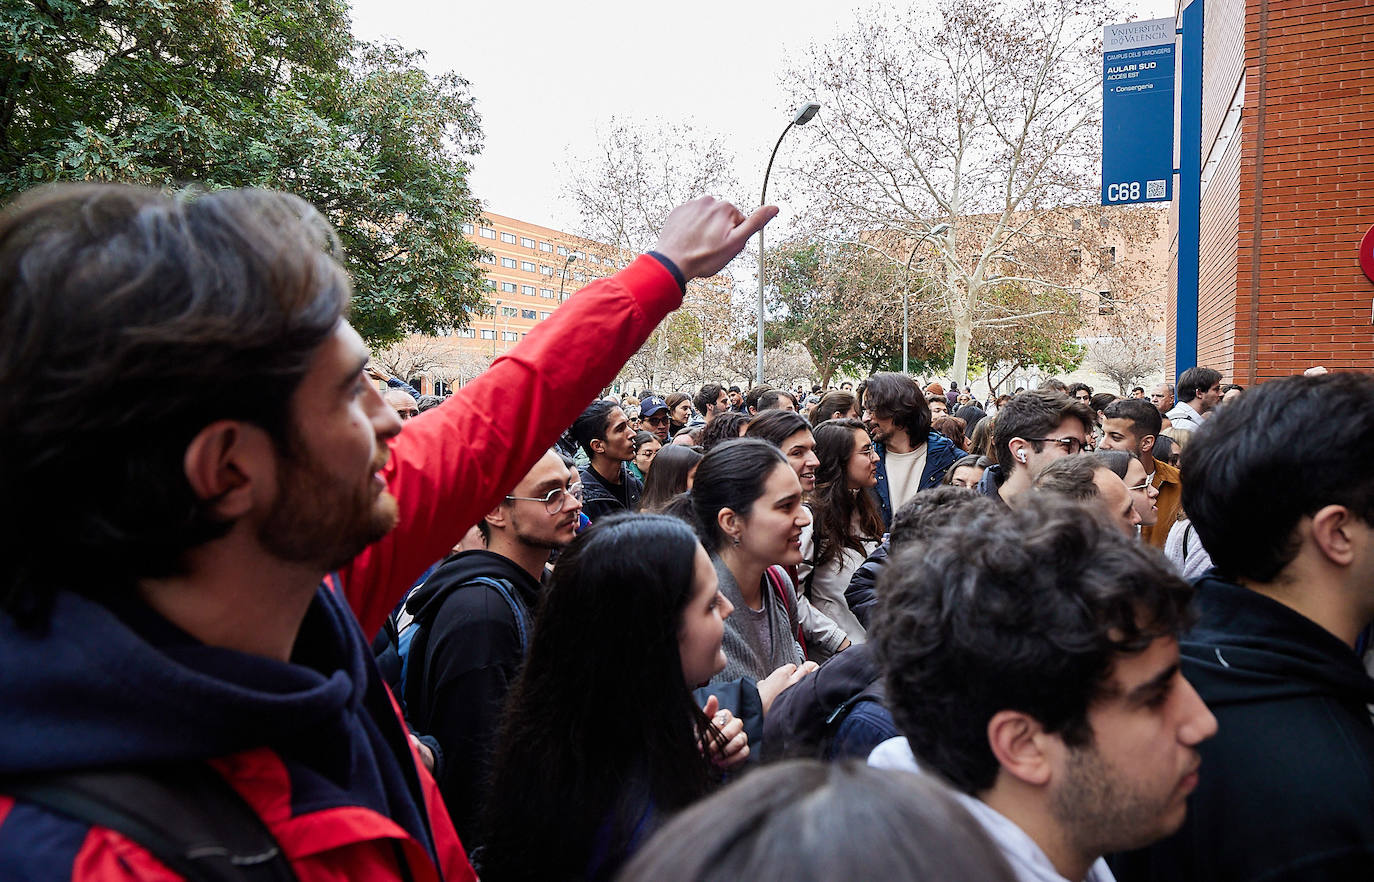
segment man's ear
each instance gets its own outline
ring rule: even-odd
[[[504,529],[506,525],[507,521],[505,516],[506,512],[503,504],[499,503],[494,507],[485,515],[483,519],[487,524],[496,529]]]
[[[1028,452],[1031,447],[1029,442],[1020,438],[1014,437],[1008,441],[1008,448],[1012,455],[1016,463],[1024,465],[1027,462]]]
[[[222,420],[207,425],[196,434],[188,445],[183,458],[184,471],[193,492],[197,498],[211,503],[213,515],[227,521],[236,520],[251,511],[256,504],[276,496],[276,447],[263,429],[238,421]]]
[[[1152,434],[1142,436],[1139,446],[1139,454],[1142,459],[1148,456],[1152,456],[1153,450],[1157,436]]]
[[[1348,567],[1355,561],[1357,541],[1354,531],[1358,528],[1357,519],[1350,509],[1340,505],[1326,505],[1312,515],[1310,530],[1313,541],[1321,553],[1335,566]]]
[[[1001,766],[1008,774],[1025,783],[1035,786],[1044,786],[1050,782],[1052,767],[1049,751],[1050,740],[1056,738],[1045,732],[1041,723],[1024,712],[1003,709],[988,720],[987,735],[990,748]]]
[[[604,455],[606,451],[606,443],[604,439],[592,439],[589,444],[591,451],[595,454],[599,454]]]

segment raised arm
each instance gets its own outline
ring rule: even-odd
[[[586,285],[478,378],[438,406],[409,421],[404,431],[391,442],[391,458],[384,473],[390,491],[400,503],[398,528],[360,553],[342,574],[345,592],[366,633],[374,632],[408,586],[432,563],[445,555],[464,533],[509,491],[644,342],[660,321],[681,303],[686,280],[717,274],[778,211],[765,206],[746,218],[732,205],[705,196],[675,208],[665,223],[657,248],[615,275]]]

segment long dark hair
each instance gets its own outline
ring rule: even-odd
[[[702,461],[702,455],[691,448],[680,445],[668,445],[660,449],[646,478],[638,509],[643,512],[659,512],[678,494],[687,490],[688,478],[692,468]]]
[[[697,540],[680,520],[659,515],[622,514],[599,521],[579,536],[563,552],[537,614],[527,660],[511,692],[496,751],[490,795],[484,812],[484,880],[582,878],[596,848],[607,847],[612,861],[627,850],[640,815],[627,800],[639,795],[664,813],[680,809],[706,793],[716,779],[705,749],[720,734],[696,703],[683,677],[678,641],[684,607],[692,600]]]
[[[817,569],[837,559],[847,547],[866,555],[863,542],[879,540],[884,530],[881,514],[872,494],[863,489],[856,491],[848,488],[846,476],[848,461],[855,451],[855,430],[867,432],[864,422],[852,419],[825,421],[815,428],[816,454],[820,462],[817,471],[817,484],[812,500],[814,550],[812,566]],[[857,532],[854,524],[856,512],[858,516]]]
[[[723,443],[707,453],[698,466],[691,493],[679,495],[666,509],[666,513],[688,520],[697,530],[703,545],[708,552],[715,553],[725,544],[725,537],[719,525],[718,513],[727,507],[742,517],[748,517],[754,504],[763,493],[764,484],[778,464],[790,467],[779,448],[762,440],[744,438]]]

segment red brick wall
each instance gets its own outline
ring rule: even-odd
[[[1240,204],[1240,163],[1245,127],[1243,123],[1227,145],[1202,197],[1200,230],[1198,364],[1214,368],[1229,380],[1234,374],[1237,321],[1237,240]]]
[[[1374,327],[1370,324],[1374,285],[1359,269],[1357,251],[1360,238],[1374,222],[1374,8],[1365,0],[1345,0],[1316,4],[1294,0],[1269,0],[1267,28],[1262,29],[1259,0],[1251,0],[1246,20],[1246,89],[1240,169],[1234,376],[1241,383],[1287,375],[1312,365],[1369,370],[1374,364]],[[1256,326],[1251,330],[1251,292],[1257,293]],[[1262,208],[1257,225],[1254,208],[1257,195]],[[1257,273],[1252,272],[1255,242],[1258,246]],[[1259,153],[1259,126],[1263,125],[1263,157]],[[1208,21],[1208,38],[1219,23]],[[1249,351],[1253,333],[1257,351]],[[1265,83],[1262,110],[1260,86]]]

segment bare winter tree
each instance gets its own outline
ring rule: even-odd
[[[685,125],[648,125],[613,119],[600,136],[597,152],[570,163],[564,168],[565,195],[578,206],[581,236],[613,247],[622,263],[652,248],[670,211],[683,202],[704,194],[727,196],[738,190],[732,158],[721,140]],[[710,371],[729,335],[729,280],[718,278],[690,283],[682,309],[658,328],[627,366],[627,374],[642,379],[657,392],[662,384],[699,382],[716,377]]]
[[[796,93],[815,95],[825,108],[819,119],[821,146],[803,161],[797,183],[816,198],[814,215],[852,238],[886,239],[885,250],[901,254],[943,223],[949,226],[928,239],[939,252],[933,295],[954,333],[954,378],[965,383],[974,335],[995,337],[1079,301],[1076,297],[1039,303],[1039,292],[1093,293],[1125,285],[1126,264],[1096,260],[1108,233],[1131,236],[1135,218],[1128,212],[1114,212],[1104,223],[1087,207],[1097,202],[1100,131],[1101,25],[1120,16],[1102,0],[952,0],[935,15],[921,11],[874,13],[844,36],[814,49],[786,79]],[[1028,291],[1033,299],[1016,311],[992,293],[1011,285]]]
[[[1089,342],[1088,367],[1117,384],[1119,394],[1125,396],[1128,389],[1162,373],[1165,353],[1162,340],[1156,335],[1158,319],[1156,310],[1160,307],[1157,297],[1145,297],[1135,302],[1116,305],[1109,320],[1102,327],[1099,335]]]
[[[418,335],[410,335],[386,348],[373,353],[373,358],[381,368],[391,376],[409,381],[414,377],[423,376],[432,381],[442,381],[453,386],[460,386],[486,370],[490,363],[489,357],[463,349],[450,339]]]

